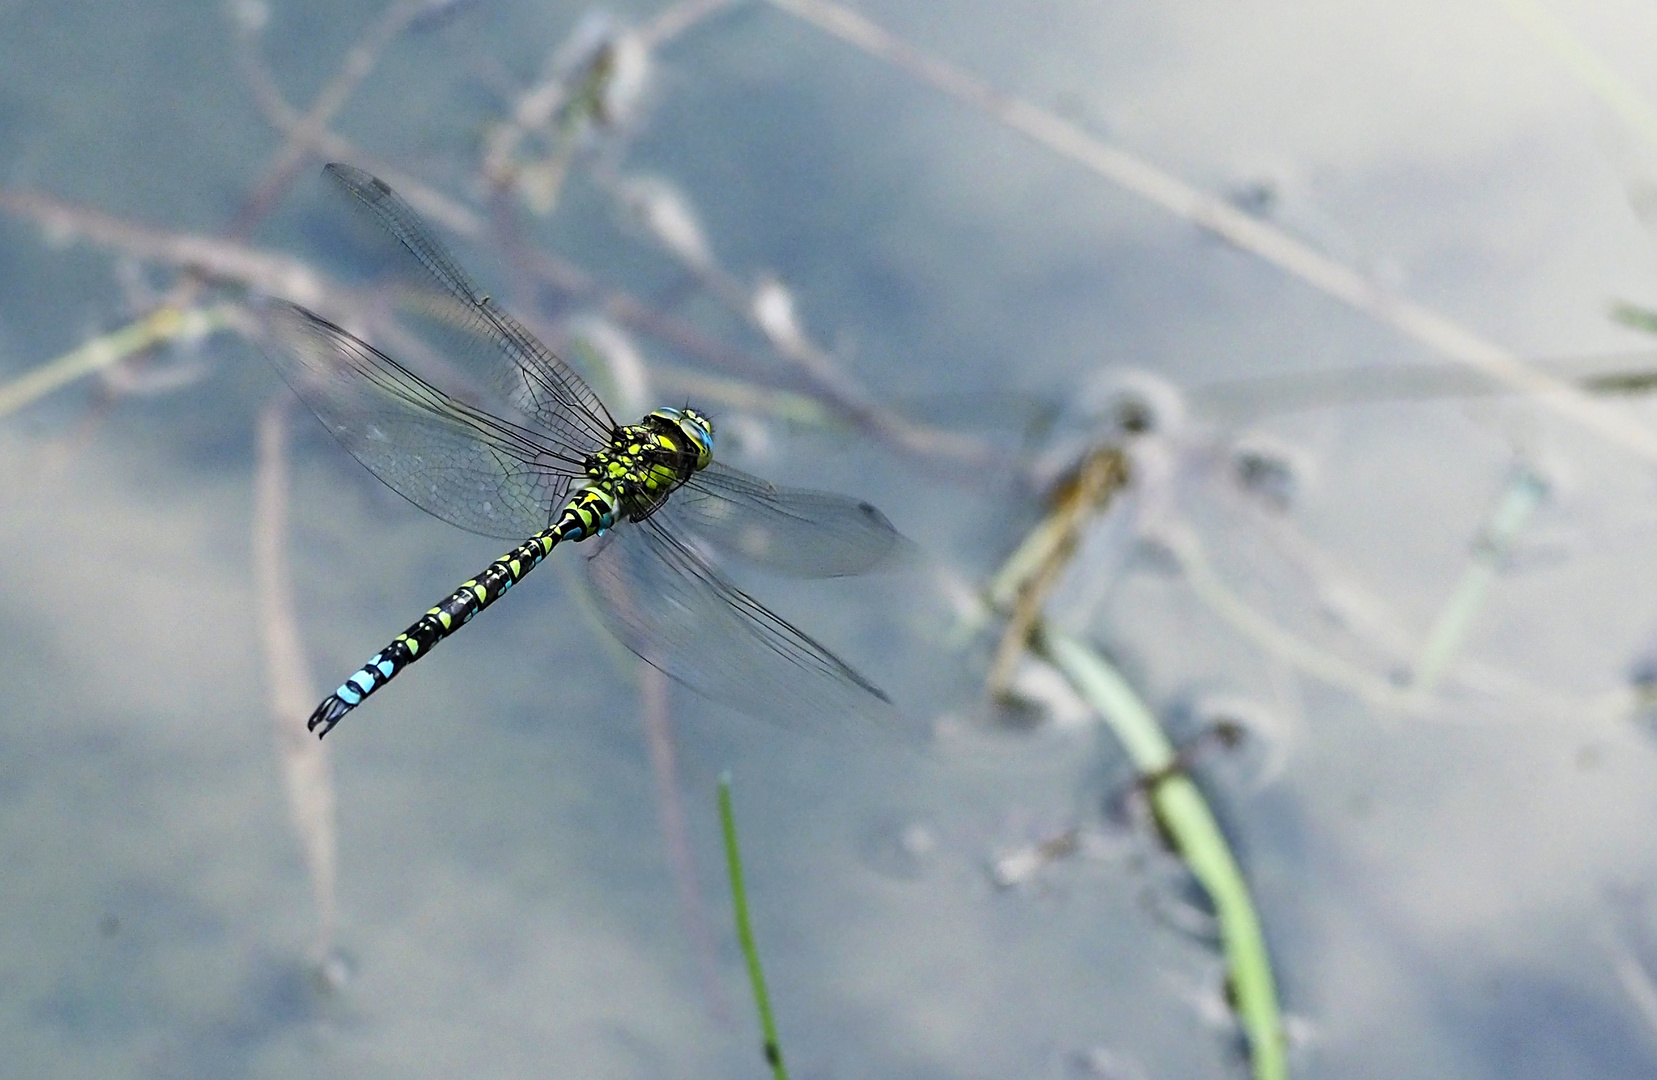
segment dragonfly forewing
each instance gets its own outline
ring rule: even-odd
[[[773,573],[796,577],[821,578],[861,574],[898,562],[913,547],[882,512],[865,501],[834,493],[778,486],[715,461],[671,497],[677,518],[725,553]]]
[[[423,313],[451,331],[443,337],[447,351],[474,376],[508,397],[533,419],[571,445],[597,448],[605,445],[618,426],[592,388],[529,331],[484,293],[408,205],[381,180],[357,168],[337,163],[326,166],[325,173],[351,196],[353,207],[366,214],[395,239],[414,266],[411,280],[433,282],[457,303],[437,309],[428,302]]]
[[[298,395],[345,448],[378,478],[418,507],[460,528],[492,537],[519,540],[548,526],[567,497],[582,464],[564,449],[548,445],[533,432],[456,400],[345,330],[297,306],[273,301],[263,312],[265,351]]]

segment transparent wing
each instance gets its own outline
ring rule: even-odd
[[[680,521],[719,548],[771,572],[800,577],[832,577],[861,574],[899,555],[910,544],[881,512],[871,504],[843,495],[803,489],[784,488],[715,462],[696,474],[668,500]]]
[[[483,379],[527,415],[573,448],[606,446],[616,424],[598,397],[579,375],[482,292],[409,206],[380,179],[362,170],[339,163],[327,165],[324,172],[353,198],[351,205],[367,215],[399,242],[400,248],[422,268],[424,280],[435,282],[454,303],[424,312],[448,331],[444,336],[445,349],[475,377]]]
[[[550,444],[536,433],[480,411],[443,393],[354,335],[298,306],[274,300],[264,311],[263,348],[295,391],[348,451],[393,490],[436,517],[473,532],[505,539],[521,539],[545,528],[584,468],[565,448]]]
[[[598,607],[613,634],[634,653],[692,690],[755,717],[816,734],[834,731],[858,737],[884,733],[896,716],[886,695],[817,642],[720,577],[706,558],[678,536],[671,499],[659,514],[642,522],[621,524],[603,539],[586,563],[588,578],[600,600]]]

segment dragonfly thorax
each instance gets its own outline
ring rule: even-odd
[[[655,511],[668,496],[712,460],[712,426],[710,420],[691,410],[659,409],[643,418],[640,423],[615,429],[609,446],[588,458],[585,470],[595,486],[605,487],[614,495],[621,516],[640,521]]]

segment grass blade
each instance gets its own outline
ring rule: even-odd
[[[788,1075],[784,1064],[759,957],[750,925],[730,789],[730,778],[728,772],[719,778],[718,793],[722,831],[733,898],[737,933],[753,990],[763,1038],[762,1051],[777,1080],[787,1080]]]

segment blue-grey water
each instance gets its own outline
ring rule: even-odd
[[[1186,391],[1256,377],[1437,364],[1431,352],[778,10],[749,2],[711,18],[661,49],[637,130],[614,167],[669,179],[696,209],[718,265],[744,283],[770,271],[790,286],[803,326],[884,403],[991,440],[1008,467],[963,479],[855,435],[748,417],[740,463],[770,476],[871,498],[929,560],[871,582],[763,585],[763,594],[888,688],[926,745],[816,741],[673,692],[670,699],[700,916],[676,894],[640,712],[637,666],[583,614],[568,554],[350,717],[329,740],[337,801],[339,919],[330,986],[315,973],[316,906],[288,809],[256,623],[251,530],[255,423],[284,385],[256,350],[231,335],[153,358],[149,394],[93,377],[0,422],[0,1074],[23,1077],[764,1076],[722,868],[713,785],[731,769],[758,934],[788,1060],[796,1077],[1211,1077],[1243,1075],[1210,945],[1177,929],[1183,886],[1149,825],[1105,813],[1129,771],[1113,744],[1082,719],[1012,734],[981,726],[987,642],[954,633],[939,571],[981,583],[1040,513],[1018,470],[1050,417],[1109,370],[1134,369]],[[1252,884],[1303,1076],[1638,1077],[1657,1067],[1657,756],[1628,686],[1657,645],[1657,466],[1513,396],[1341,403],[1241,418],[1193,392],[1183,419],[1144,441],[1139,487],[1091,537],[1054,611],[1109,652],[1178,735],[1215,699],[1261,718],[1247,746],[1199,760],[1200,775]],[[861,3],[859,10],[916,44],[1200,186],[1258,210],[1291,234],[1526,357],[1637,351],[1650,339],[1607,318],[1615,300],[1657,306],[1657,244],[1636,213],[1657,161],[1629,103],[1619,113],[1504,4]],[[39,191],[160,229],[223,230],[280,142],[253,104],[223,4],[0,4],[0,187]],[[381,487],[296,406],[292,417],[291,563],[306,660],[320,692],[503,547],[430,519]],[[479,145],[586,11],[576,4],[470,0],[398,37],[332,126],[374,158],[474,204]],[[1219,580],[1274,624],[1396,690],[1520,463],[1544,477],[1549,495],[1511,548],[1431,710],[1387,709],[1239,629],[1168,555],[1159,528],[1198,538]],[[133,318],[171,276],[0,215],[0,382]],[[592,182],[588,158],[530,238],[607,282],[769,357]],[[271,2],[260,46],[287,96],[308,103],[380,5]],[[1657,99],[1657,11],[1637,3],[1542,3],[1638,94]],[[251,242],[350,276],[312,166]],[[1077,825],[1082,851],[1009,888],[993,883],[996,859]],[[1235,447],[1265,445],[1297,469],[1262,498],[1235,482]],[[647,359],[691,368],[696,360],[642,338]],[[202,372],[182,386],[153,383],[166,364]],[[1614,406],[1657,432],[1657,404]],[[635,25],[656,12],[637,3],[610,14]]]

